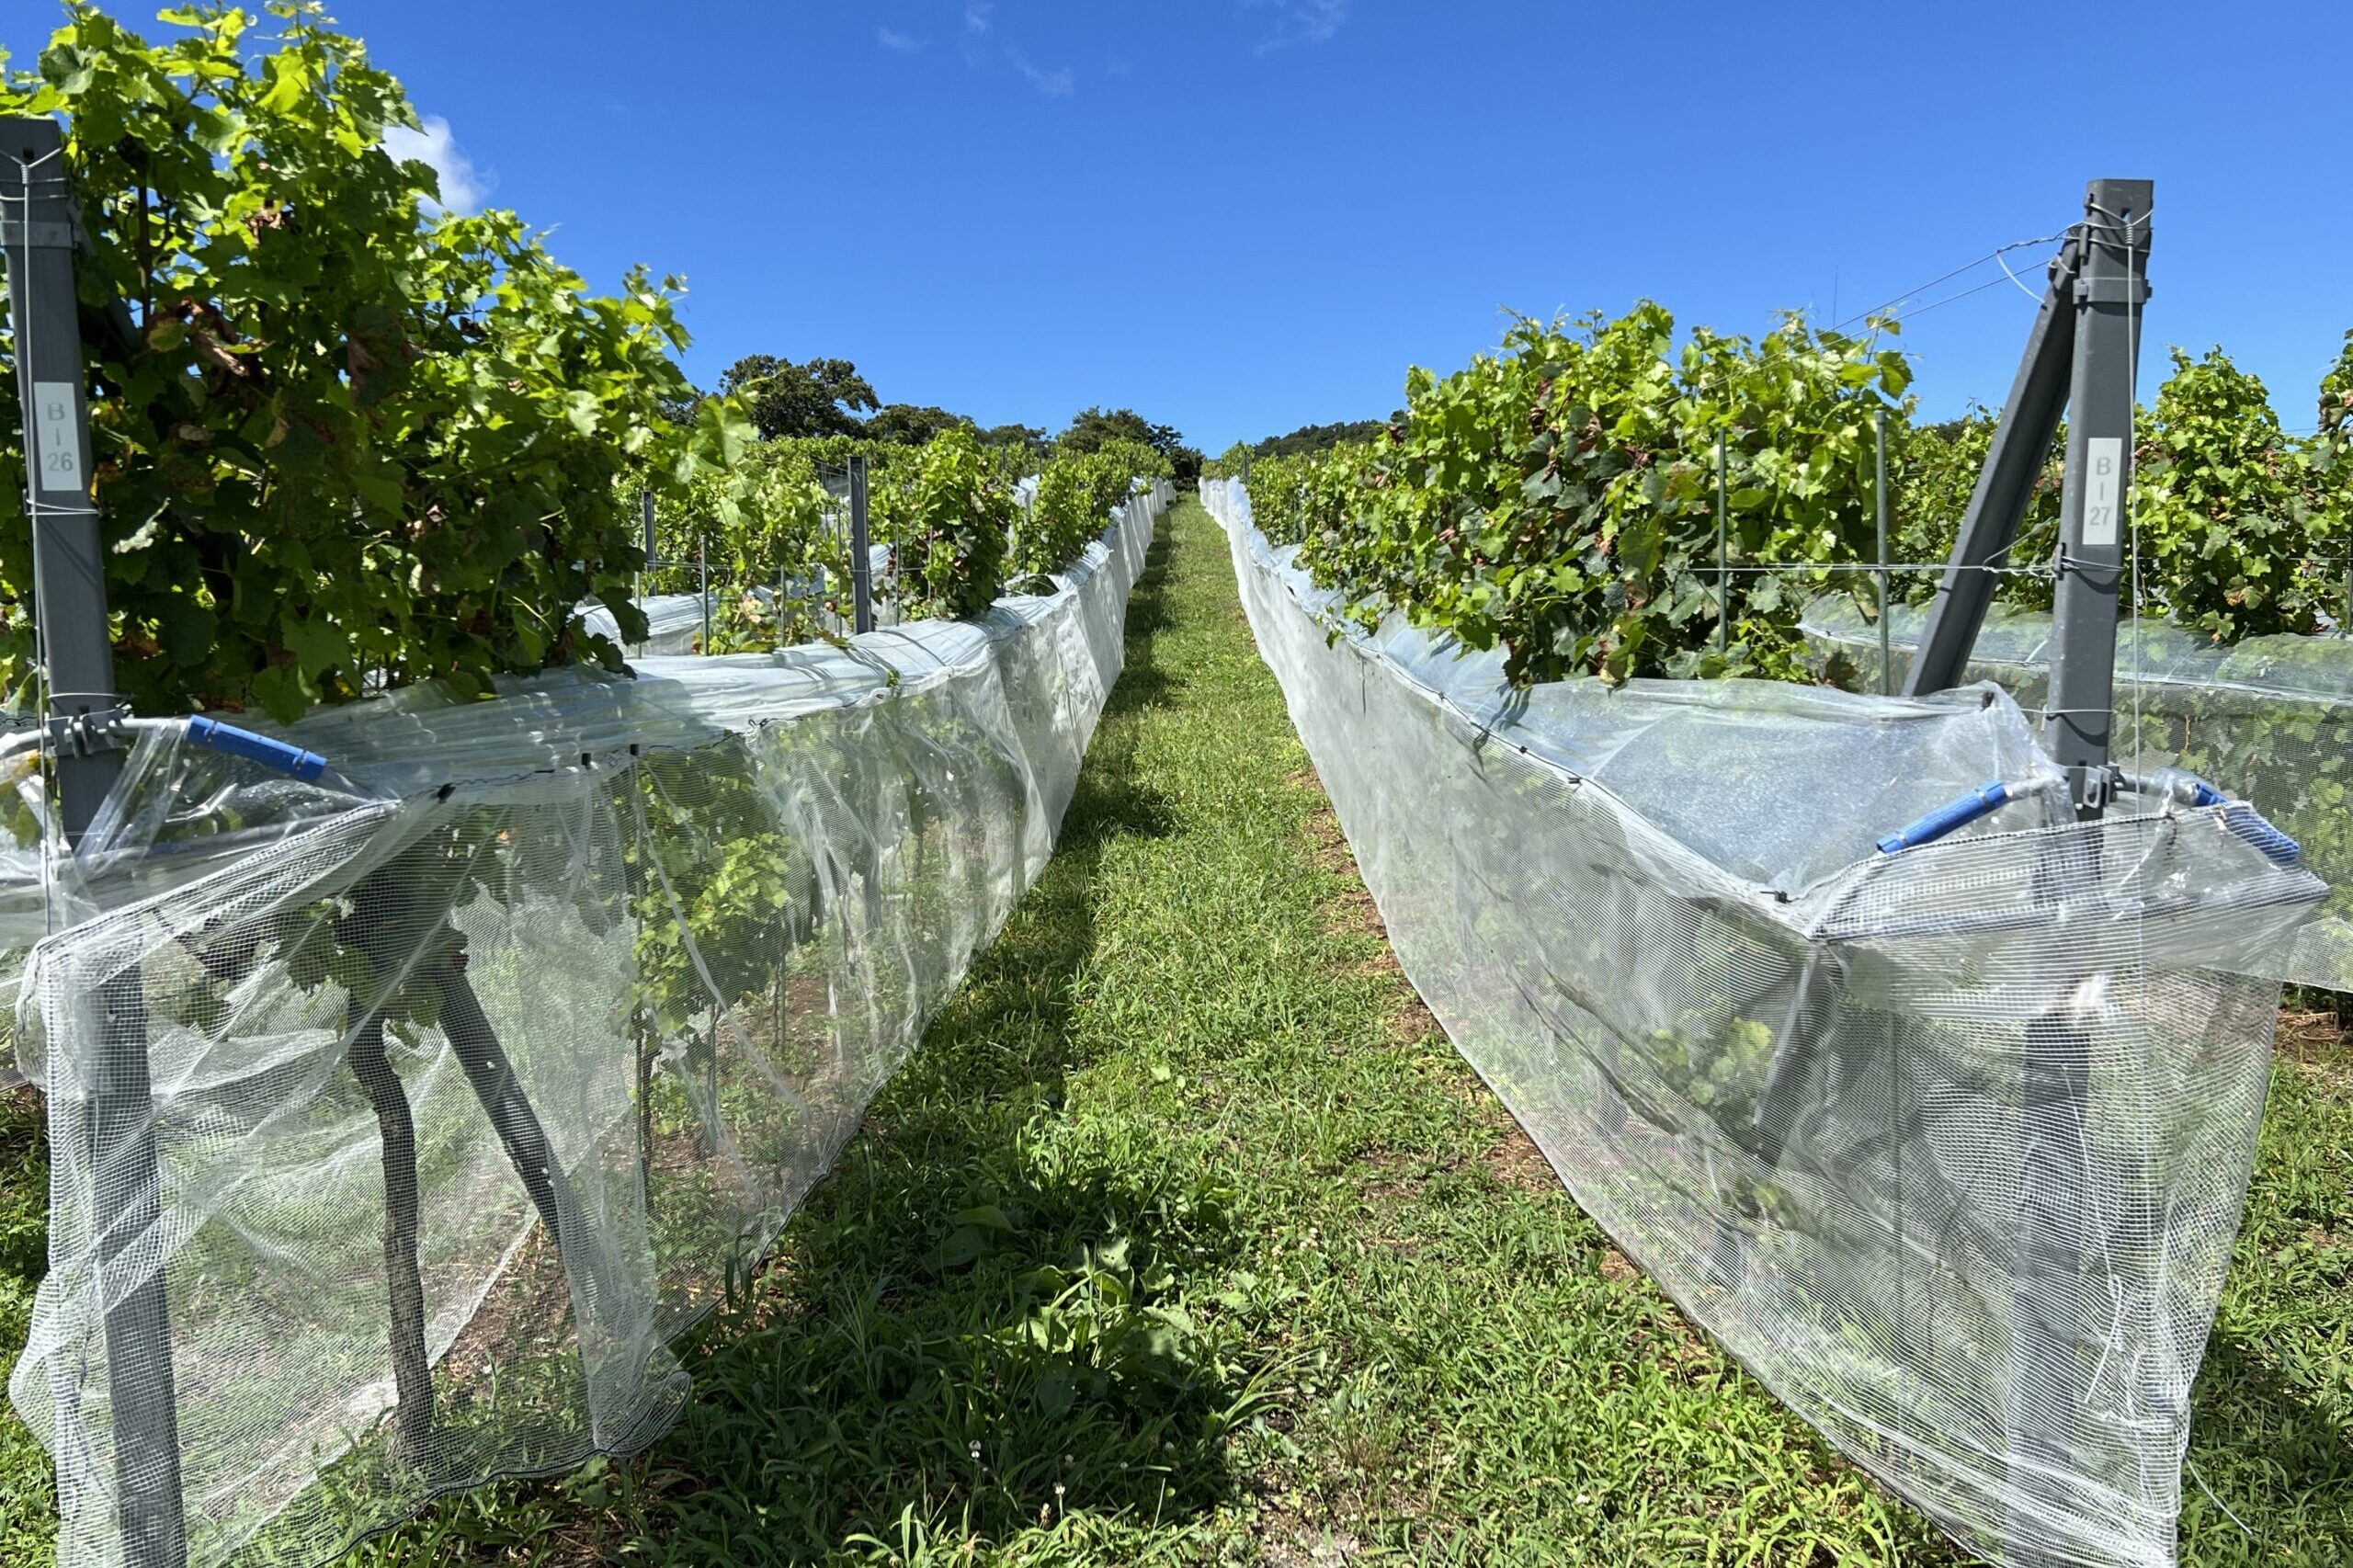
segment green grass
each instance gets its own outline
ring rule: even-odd
[[[680,1426],[641,1460],[551,1483],[488,1486],[362,1550],[358,1562],[1078,1563],[1233,1562],[1946,1563],[1960,1561],[1919,1517],[1856,1475],[1706,1343],[1576,1209],[1398,976],[1237,606],[1221,535],[1191,504],[1177,510],[1131,608],[1130,657],[1048,871],[786,1233],[749,1296],[687,1349],[699,1395]],[[2279,1067],[2252,1213],[2200,1400],[2193,1457],[2206,1481],[2260,1537],[2252,1544],[2194,1491],[2185,1525],[2192,1562],[2324,1563],[2353,1535],[2353,1396],[2346,1290],[2353,1229],[2353,1048],[2338,1041]],[[35,1500],[0,1559],[47,1527],[20,1429],[0,1426],[0,1498]]]
[[[47,1268],[48,1170],[40,1102],[30,1089],[0,1090],[0,1384],[6,1381],[27,1340],[34,1290]],[[55,1523],[54,1500],[48,1456],[9,1406],[0,1405],[0,1564],[42,1562],[51,1558]]]

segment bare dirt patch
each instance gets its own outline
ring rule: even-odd
[[[1358,1150],[1354,1162],[1358,1170],[1371,1177],[1362,1187],[1362,1195],[1368,1204],[1392,1204],[1415,1198],[1428,1183],[1428,1173],[1416,1167],[1411,1158],[1392,1149],[1375,1146]]]
[[[2314,1008],[2291,1005],[2281,1008],[2275,1035],[2275,1054],[2338,1086],[2353,1090],[2353,1032],[2333,1008]]]
[[[1498,1184],[1509,1189],[1539,1197],[1565,1198],[1566,1191],[1552,1165],[1518,1123],[1510,1123],[1483,1159],[1486,1169]]]
[[[1316,1526],[1288,1511],[1277,1510],[1265,1516],[1257,1532],[1260,1568],[1329,1568],[1357,1560],[1363,1550],[1362,1543],[1351,1533]]]

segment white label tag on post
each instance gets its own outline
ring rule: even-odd
[[[2113,548],[2118,544],[2124,454],[2121,437],[2086,437],[2086,504],[2082,544],[2086,548]]]
[[[34,387],[36,438],[40,467],[39,488],[46,492],[83,493],[85,487],[74,415],[74,386],[68,381],[38,381]]]

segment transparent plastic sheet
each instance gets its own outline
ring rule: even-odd
[[[629,658],[692,654],[701,639],[709,614],[715,608],[715,596],[705,594],[653,595],[638,600],[638,608],[647,620],[647,637],[641,642],[624,645]],[[610,610],[599,605],[587,610],[585,620],[587,631],[620,642],[620,629]]]
[[[2313,869],[2333,886],[2330,897],[2294,943],[2254,956],[2263,978],[2353,993],[2353,640],[2338,635],[2259,637],[2226,648],[2165,622],[2145,619],[2120,631],[2113,756],[2141,772],[2176,766],[2229,786],[2300,843]],[[2030,713],[2046,703],[2052,616],[1997,605],[1990,609],[1967,674],[1999,685]],[[1832,596],[1808,606],[1802,630],[1815,650],[1851,661],[1869,688],[1879,682],[1879,631],[1848,596]],[[1895,683],[1904,678],[1925,619],[1927,607],[1897,606],[1889,619]]]
[[[24,984],[46,1080],[52,1162],[51,1262],[9,1393],[58,1465],[61,1568],[123,1562],[119,1455],[153,1433],[116,1431],[105,1312],[161,1273],[167,1303],[189,1563],[318,1563],[444,1491],[642,1449],[676,1415],[689,1391],[668,1346],[753,1265],[1043,865],[1121,657],[1127,600],[1168,491],[1145,494],[1049,595],[1003,599],[978,621],[922,623],[773,655],[645,662],[636,681],[567,670],[514,684],[495,701],[448,705],[419,690],[316,714],[282,733],[335,761],[322,785],[297,787],[166,733],[142,739],[116,796],[112,838],[67,869],[76,922],[36,949]],[[123,1227],[125,1151],[153,1136],[163,1178],[151,1221]],[[152,1113],[126,1126],[108,1074],[127,1033],[149,1062]]]
[[[715,614],[720,588],[715,587],[708,594],[650,595],[636,601],[649,627],[643,642],[621,644],[630,659],[689,655],[697,652],[704,635],[709,614]],[[894,626],[902,621],[891,591],[895,583],[890,548],[882,543],[870,546],[870,579],[873,590],[871,603],[876,626]],[[609,608],[592,604],[585,616],[585,629],[620,642],[620,632]],[[815,578],[789,585],[787,592],[797,597],[821,597],[826,585]],[[766,601],[777,591],[762,583],[748,590]],[[829,614],[823,619],[831,623],[839,619]],[[1022,482],[1034,487],[1034,479]],[[834,629],[847,631],[846,624]]]
[[[1875,837],[1988,780],[2048,775],[2023,715],[1987,686],[1917,703],[1756,683],[1574,682],[1510,693],[1496,663],[1392,621],[1364,635],[1250,526],[1246,494],[1212,480],[1203,495],[1228,529],[1245,608],[1410,977],[1463,1054],[1519,1119],[1581,1203],[1682,1305],[1799,1415],[1972,1549],[1999,1562],[2170,1564],[2194,1379],[2239,1221],[2264,1096],[2278,986],[2245,974],[2257,951],[2290,941],[2323,887],[2264,858],[2211,809],[2063,824],[2033,799],[1940,844],[1879,857]]]

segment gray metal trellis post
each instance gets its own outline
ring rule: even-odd
[[[648,488],[641,492],[641,504],[643,564],[636,576],[634,589],[637,598],[642,600],[645,596],[645,576],[657,567],[657,542],[654,499],[652,490]]]
[[[2108,762],[2134,417],[2132,393],[2154,191],[2149,181],[2094,180],[2086,191],[2086,214],[2050,265],[2049,285],[1914,659],[1904,691],[1922,696],[1959,683],[1992,599],[1994,571],[2013,545],[2063,413],[2070,411],[2045,746],[2065,769],[2078,820],[2097,819],[2114,786]],[[2056,1500],[2050,1492],[2070,1460],[2099,1351],[2097,1328],[2114,1309],[2084,1277],[2086,1242],[2104,1221],[2086,1199],[2091,1108],[2090,1036],[2070,1000],[2029,1025],[2020,1068],[2019,1190],[2006,1425],[2014,1564],[2052,1562],[2038,1544]],[[2058,900],[2066,885],[2099,885],[2097,842],[2072,841],[2043,855],[2036,867],[2036,901]],[[2154,1221],[2145,1211],[2127,1211],[2114,1220],[2123,1246],[2147,1246]]]
[[[697,562],[699,608],[701,618],[701,639],[699,652],[707,656],[712,653],[712,618],[707,559],[706,540],[699,534],[697,540]]]
[[[77,729],[116,709],[98,515],[91,490],[93,467],[73,265],[77,226],[58,124],[44,118],[0,119],[0,256],[6,256],[10,322],[15,339],[32,535],[35,610],[45,655],[61,813],[66,842],[79,843],[119,772],[120,753],[79,742]],[[116,1492],[125,1561],[136,1568],[177,1568],[187,1557],[169,1315],[164,1273],[154,1266],[106,1311],[104,1329]],[[135,966],[93,998],[101,1025],[95,1059],[85,1066],[101,1273],[111,1280],[124,1255],[142,1247],[161,1221],[161,1195],[141,974]]]
[[[2115,654],[2132,448],[2138,322],[2147,293],[2145,275],[2152,187],[2149,181],[2094,180],[2087,197],[2081,271],[2075,282],[2071,408],[2063,484],[2061,567],[2055,593],[2052,663],[2044,744],[2066,770],[2078,815],[2098,817],[2110,793],[2109,768]]]
[[[1915,656],[1904,691],[1918,696],[1959,683],[1992,597],[1993,572],[2013,543],[2063,412],[2072,407],[2062,492],[2062,528],[2045,743],[2067,772],[2075,808],[2086,820],[2100,815],[2110,791],[2108,755],[2112,718],[2114,656],[2131,467],[2138,317],[2145,299],[2153,186],[2147,181],[2105,179],[2090,182],[2084,222],[2072,232],[2050,267],[2050,282]]]
[[[2075,317],[2046,746],[2065,769],[2078,818],[2098,818],[2113,789],[2109,763],[2115,655],[2134,416],[2133,386],[2139,319],[2144,299],[2152,186],[2146,181],[2097,180],[2089,188],[2072,303]],[[2052,1481],[2081,1443],[2078,1414],[2090,1401],[2099,1329],[2113,1309],[2086,1272],[2091,1246],[2141,1250],[2152,1244],[2154,1221],[2143,1203],[2130,1200],[2105,1221],[2086,1194],[2092,1134],[2091,1040],[2080,1017],[2062,1006],[2029,1026],[2021,1070],[2022,1147],[2009,1444],[2013,1517],[2025,1542],[2052,1502]],[[2049,856],[2037,873],[2038,883],[2087,880],[2097,888],[2103,874],[2096,841],[2076,856]],[[2116,1232],[2113,1242],[2097,1232],[2105,1223]],[[2047,1560],[2029,1545],[2026,1562]]]
[[[1880,693],[1890,696],[1894,689],[1892,665],[1890,552],[1886,453],[1886,409],[1882,404],[1875,412],[1875,484],[1874,489],[1877,548],[1877,614],[1881,665]]]
[[[863,454],[848,458],[848,473],[851,569],[853,595],[853,631],[861,634],[874,630],[869,513],[868,464]]]
[[[1728,514],[1726,494],[1726,450],[1724,434],[1720,430],[1716,442],[1715,461],[1715,517],[1717,536],[1718,650],[1720,655],[1728,657],[1730,616],[1728,555]]]
[[[2068,437],[2063,475],[2054,639],[2043,742],[2066,772],[2078,819],[2099,818],[2112,791],[2109,750],[2134,417],[2133,387],[2153,192],[2147,181],[2096,180],[2086,193],[2086,218],[2075,235],[2073,277],[2055,271],[2050,298],[2068,317]],[[2011,1354],[2013,1381],[2008,1421],[2011,1510],[2024,1563],[2051,1562],[2035,1544],[2053,1482],[2080,1441],[2077,1414],[2088,1401],[2099,1329],[2113,1309],[2085,1272],[2097,1226],[2112,1224],[2116,1238],[2097,1237],[2097,1246],[2146,1247],[2153,1217],[2133,1203],[2104,1221],[2086,1197],[2092,1125],[2090,1037],[2079,1016],[2060,1006],[2028,1026],[2021,1068],[2020,1192]],[[2101,879],[2097,842],[2071,854],[2052,852],[2036,869],[2038,888]],[[2048,449],[2048,437],[2035,448],[2035,469]]]

